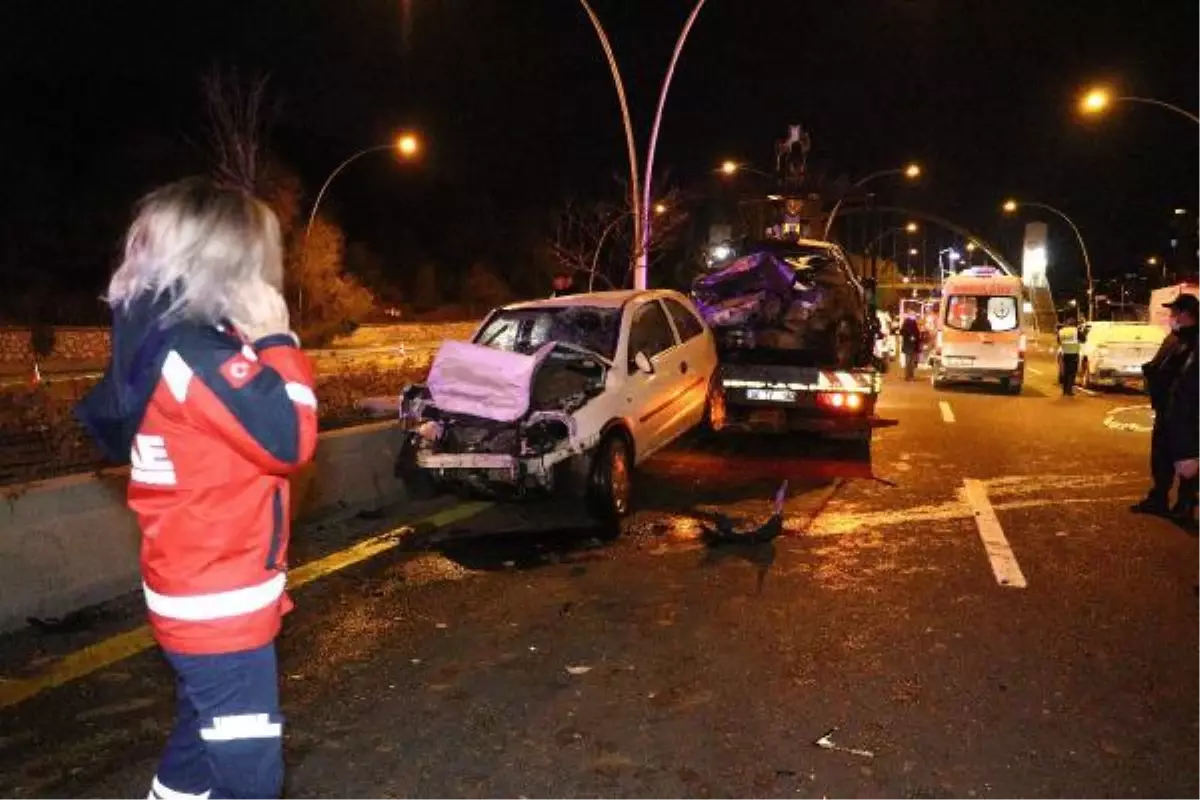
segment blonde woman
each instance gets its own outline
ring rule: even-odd
[[[80,418],[110,457],[131,464],[128,501],[142,528],[141,569],[151,628],[177,678],[177,721],[152,783],[151,798],[279,797],[283,783],[282,732],[274,641],[291,603],[284,591],[290,514],[287,475],[312,459],[316,441],[317,419],[311,367],[290,327],[282,294],[282,257],[278,222],[268,207],[244,192],[202,179],[190,179],[159,189],[143,199],[127,235],[123,262],[112,277],[107,298],[113,312],[112,359],[102,381],[79,405]]]

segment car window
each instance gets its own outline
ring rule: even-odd
[[[523,309],[510,309],[496,312],[476,338],[475,343],[497,349],[530,354],[549,341],[563,342],[590,350],[608,359],[614,358],[621,317],[619,309],[582,306],[564,306]]]
[[[1004,332],[1018,330],[1019,320],[1017,310],[1017,298],[1008,296],[957,295],[948,298],[945,322],[947,327],[958,330],[977,332]]]
[[[651,301],[636,309],[631,325],[629,343],[629,358],[631,363],[638,352],[643,352],[650,358],[674,346],[676,342],[668,320],[659,303]]]
[[[680,341],[686,342],[702,334],[704,329],[702,324],[693,313],[682,304],[675,300],[667,298],[663,301],[675,325]]]

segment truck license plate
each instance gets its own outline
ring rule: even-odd
[[[747,389],[747,400],[786,403],[793,403],[796,399],[796,392],[789,390],[781,390]]]
[[[947,367],[966,367],[971,366],[974,360],[974,357],[956,356],[947,356],[944,360]]]

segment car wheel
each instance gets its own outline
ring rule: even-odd
[[[631,509],[633,481],[633,462],[631,450],[627,437],[621,433],[612,433],[604,439],[594,455],[588,489],[587,504],[591,513],[605,525],[609,534],[615,537],[619,532],[621,519],[629,514]]]

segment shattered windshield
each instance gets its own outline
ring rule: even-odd
[[[612,361],[615,356],[620,327],[621,309],[579,306],[565,306],[507,310],[496,313],[479,333],[474,343],[506,351],[530,354],[548,342],[559,342],[584,348]]]

